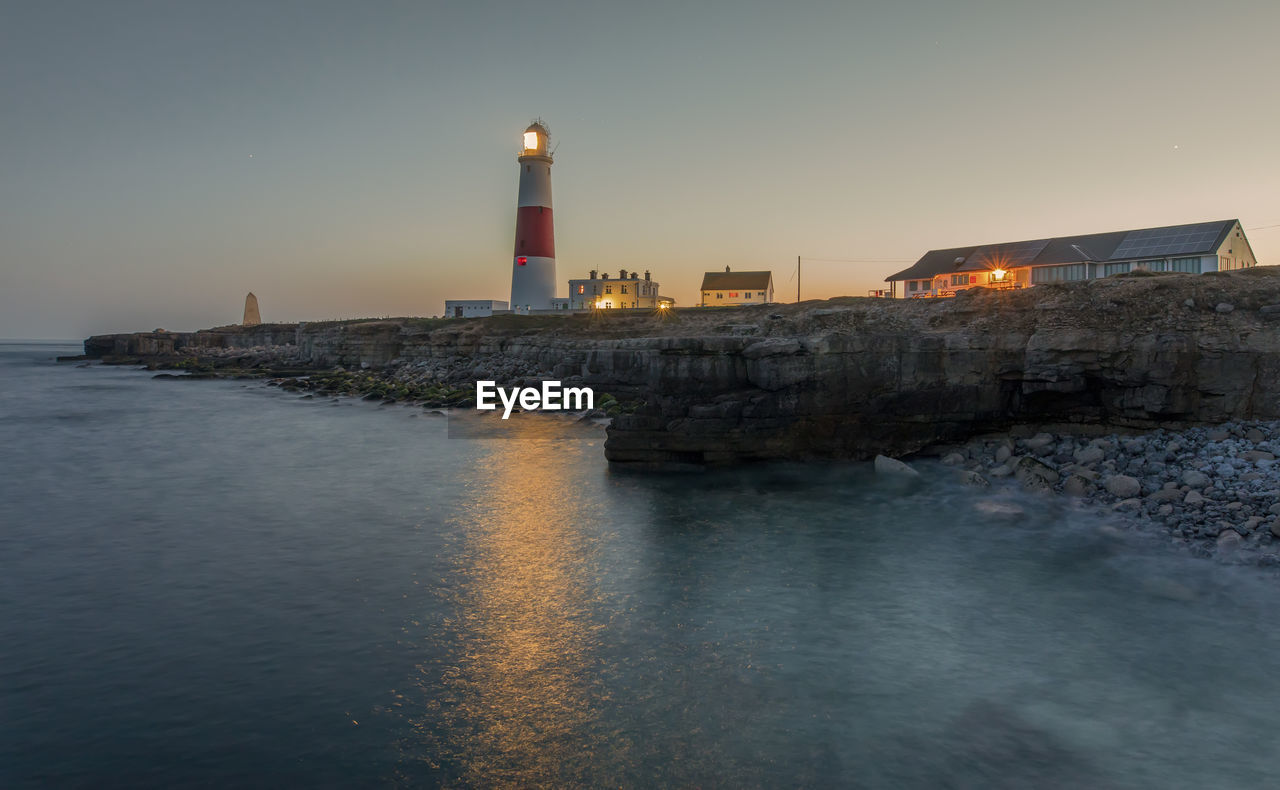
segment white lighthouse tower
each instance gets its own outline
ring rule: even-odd
[[[551,308],[555,290],[555,260],[550,171],[553,159],[548,148],[549,132],[544,124],[538,119],[525,130],[519,155],[520,173],[510,307],[512,311],[521,312]]]

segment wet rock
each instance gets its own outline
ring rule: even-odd
[[[1092,446],[1076,451],[1073,456],[1076,463],[1084,465],[1092,464],[1105,459],[1105,453],[1100,447]]]
[[[1187,506],[1198,506],[1204,504],[1205,498],[1198,491],[1190,490],[1184,499],[1184,504]]]
[[[972,487],[985,488],[990,486],[989,481],[977,472],[965,470],[959,473],[960,480],[964,485]]]
[[[1015,503],[1004,501],[990,499],[977,502],[974,506],[976,510],[990,516],[997,516],[1011,518],[1020,517],[1025,515],[1025,509],[1021,506]]]
[[[1027,487],[1034,488],[1044,488],[1057,483],[1060,477],[1057,471],[1038,459],[1028,456],[1023,456],[1013,465],[1013,472],[1020,483]]]
[[[1093,487],[1090,481],[1084,477],[1078,474],[1072,474],[1063,482],[1063,491],[1069,495],[1079,497],[1084,496],[1090,492]]]
[[[956,466],[963,465],[967,459],[963,454],[957,452],[953,452],[946,455],[941,459],[941,463],[948,466]]]
[[[874,459],[873,463],[874,471],[879,475],[906,477],[919,477],[919,473],[913,468],[902,461],[878,454]]]
[[[1002,445],[996,449],[994,459],[997,464],[1004,464],[1012,455],[1012,451],[1008,445]]]
[[[1280,516],[1271,521],[1269,528],[1269,532],[1273,537],[1280,538]]]
[[[1224,314],[1231,313],[1235,309],[1234,304],[1223,302],[1216,304],[1215,309],[1216,313]]]
[[[1209,477],[1203,473],[1196,470],[1186,470],[1181,477],[1182,483],[1194,489],[1201,489],[1207,487],[1210,483]]]
[[[1013,470],[1008,464],[1001,464],[989,470],[988,475],[995,478],[1004,478],[1013,475]]]
[[[1115,496],[1123,499],[1137,496],[1141,490],[1141,485],[1139,479],[1125,475],[1115,475],[1110,477],[1105,481],[1104,486],[1108,492]]]
[[[1265,440],[1265,435],[1262,431],[1255,427],[1248,430],[1245,434],[1245,438],[1249,441],[1255,444],[1259,443]]]
[[[1269,452],[1258,450],[1251,450],[1240,454],[1238,457],[1246,461],[1253,463],[1262,460],[1275,460],[1276,456]]]
[[[1040,433],[1025,441],[1026,448],[1030,450],[1035,450],[1050,446],[1055,443],[1055,439],[1052,434],[1044,433]]]

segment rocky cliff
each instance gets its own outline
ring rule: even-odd
[[[465,320],[400,319],[216,330],[177,339],[169,353],[280,344],[291,331],[289,361],[318,367],[361,366],[385,370],[396,377],[458,382],[491,377],[505,383],[550,376],[645,399],[645,408],[613,420],[605,452],[614,464],[639,466],[700,465],[780,458],[865,458],[877,453],[896,455],[1023,422],[1072,422],[1134,427],[1280,418],[1280,270],[1261,268],[1221,274],[1128,276],[1013,291],[970,290],[955,299],[895,301],[853,298],[779,306],[678,312],[671,316],[500,317]],[[110,346],[114,353],[145,354],[152,338],[87,340],[86,354]]]

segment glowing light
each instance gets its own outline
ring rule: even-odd
[[[527,265],[528,259],[524,256],[520,256],[516,259],[518,266],[523,266]]]
[[[524,148],[527,150],[533,150],[538,148],[539,144],[537,131],[526,131],[523,136],[524,144]]]
[[[665,310],[669,308],[669,304],[665,302],[659,302],[658,307],[661,310]]]
[[[991,280],[996,281],[1002,281],[1007,273],[1004,269],[996,268],[991,273]]]

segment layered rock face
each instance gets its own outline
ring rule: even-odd
[[[768,459],[865,459],[877,454],[897,455],[1019,423],[1073,423],[1136,427],[1280,418],[1280,272],[1266,267],[1221,274],[1129,276],[1011,291],[966,290],[956,299],[896,301],[859,298],[721,310],[679,311],[673,316],[506,316],[465,320],[400,319],[291,326],[295,358],[319,367],[369,365],[396,375],[457,382],[493,377],[504,386],[532,378],[556,378],[647,401],[643,410],[614,419],[605,448],[611,463],[634,466],[709,465]],[[278,344],[285,328],[263,325],[231,338],[225,332],[196,333],[174,346]],[[165,342],[145,335],[87,340],[114,347]]]
[[[651,350],[643,364],[654,399],[646,413],[616,418],[605,451],[615,464],[655,465],[724,463],[773,458],[867,458],[876,454],[897,455],[1020,423],[1091,423],[1135,428],[1280,417],[1280,298],[1280,271],[1257,269],[1218,275],[1140,276],[1033,288],[1015,292],[972,290],[953,300],[893,305],[856,303],[811,311],[802,332],[786,332],[787,317],[766,337],[693,339]]]
[[[185,352],[192,353],[204,349],[245,348],[264,346],[297,345],[299,324],[260,324],[252,327],[235,326],[192,332],[156,332],[122,333],[92,336],[84,342],[85,355],[92,357],[163,357]]]

